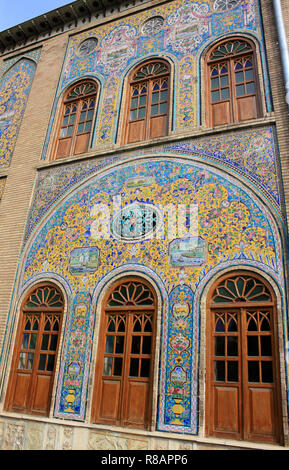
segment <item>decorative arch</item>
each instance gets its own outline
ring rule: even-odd
[[[96,81],[90,78],[84,78],[71,85],[62,96],[62,103],[59,112],[59,118],[57,127],[55,131],[55,140],[52,151],[52,159],[63,158],[84,153],[88,151],[92,138],[93,126],[95,119],[97,99],[99,94],[99,87]]]
[[[131,427],[150,428],[152,403],[152,391],[154,371],[154,350],[156,331],[157,307],[157,298],[153,288],[145,279],[137,276],[126,276],[114,283],[103,298],[99,341],[99,345],[96,365],[94,394],[92,410],[92,420],[97,423],[118,425]]]
[[[125,107],[125,114],[122,139],[124,143],[131,143],[164,136],[168,134],[169,118],[171,103],[171,93],[170,89],[171,75],[171,66],[169,62],[163,58],[153,57],[142,62],[133,68],[128,76],[127,88],[128,92]]]
[[[282,442],[281,397],[278,335],[277,328],[277,298],[272,286],[264,276],[249,268],[245,270],[232,267],[212,282],[206,296],[206,435],[266,442]]]
[[[31,287],[22,301],[10,376],[6,399],[5,407],[10,411],[47,416],[50,410],[56,363],[64,311],[64,297],[60,288],[54,283],[50,281],[42,281]]]
[[[214,43],[206,53],[205,66],[206,121],[208,126],[213,127],[221,125],[249,120],[261,117],[262,113],[261,91],[259,82],[256,49],[254,41],[246,36],[230,36],[222,39]]]

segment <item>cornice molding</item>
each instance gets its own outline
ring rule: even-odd
[[[89,24],[91,21],[101,19],[116,13],[125,11],[147,2],[151,0],[77,0],[70,3],[22,23],[0,32],[0,56],[26,46],[73,29],[77,27]]]

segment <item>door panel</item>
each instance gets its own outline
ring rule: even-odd
[[[14,393],[13,397],[12,406],[12,410],[17,411],[25,410],[27,406],[28,395],[27,390],[29,390],[31,379],[31,374],[20,373],[18,372],[16,377]]]
[[[214,424],[213,428],[216,433],[221,433],[225,432],[234,433],[240,435],[240,427],[239,412],[240,408],[239,403],[239,391],[238,387],[227,387],[215,386],[214,391]]]
[[[131,380],[130,379],[128,385],[127,402],[126,409],[124,415],[124,425],[143,428],[145,427],[147,420],[147,405],[149,393],[149,383],[143,383]]]
[[[37,375],[36,379],[34,396],[32,408],[33,412],[42,414],[46,415],[48,411],[48,407],[50,394],[51,390],[51,377],[43,375]]]
[[[119,412],[120,390],[120,385],[121,385],[120,381],[112,380],[107,380],[103,379],[102,386],[101,394],[99,398],[100,406],[99,418],[102,422],[106,422],[117,423],[119,418]]]
[[[276,419],[274,405],[274,390],[271,388],[256,388],[249,386],[249,413],[250,419],[248,419],[248,426],[249,424],[248,434],[251,439],[255,439],[266,438],[273,441],[276,427]]]

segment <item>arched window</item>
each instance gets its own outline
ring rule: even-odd
[[[91,138],[92,128],[94,118],[96,103],[97,86],[94,82],[87,80],[72,86],[66,94],[63,103],[61,113],[61,120],[59,126],[58,134],[55,151],[55,158],[62,158],[87,152]]]
[[[28,295],[21,308],[20,319],[7,397],[6,406],[10,411],[30,413],[41,415],[48,415],[50,407],[51,396],[54,378],[55,365],[59,342],[64,306],[62,294],[54,285],[49,283],[39,285]]]
[[[239,38],[219,42],[214,48],[210,50],[207,59],[207,103],[208,125],[212,127],[225,124],[250,120],[260,116],[261,112],[258,80],[254,46],[250,41]]]
[[[124,137],[125,143],[137,142],[167,135],[168,131],[169,101],[170,77],[170,67],[168,63],[162,60],[155,59],[144,63],[134,70],[130,77],[128,99],[128,105]]]
[[[156,312],[156,298],[149,285],[144,280],[127,279],[114,286],[104,302],[99,340],[98,358],[97,358],[92,420],[97,423],[143,428],[149,428],[151,415],[151,404],[153,369],[153,360]]]
[[[281,441],[280,392],[276,322],[276,302],[275,297],[269,285],[255,274],[247,272],[240,272],[224,276],[213,288],[209,297],[208,310],[207,377],[207,430],[209,435],[231,438],[272,442]]]

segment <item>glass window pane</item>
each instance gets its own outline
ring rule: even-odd
[[[88,121],[85,123],[85,127],[84,131],[86,132],[90,132],[91,130],[92,125],[92,121]]]
[[[25,352],[21,352],[20,354],[18,366],[18,369],[23,369],[21,370],[25,369],[26,359],[26,354]]]
[[[63,121],[62,126],[66,126],[68,124],[68,120],[69,120],[68,116],[65,116],[63,119]]]
[[[151,336],[144,336],[143,339],[142,350],[142,354],[150,354],[151,352]]]
[[[211,81],[211,89],[218,89],[219,87],[219,79],[217,78],[212,78]]]
[[[257,361],[248,361],[248,381],[251,382],[257,383],[260,382],[259,366],[259,362]]]
[[[34,358],[34,354],[32,353],[28,353],[27,367],[25,368],[28,370],[32,370]]]
[[[161,103],[160,106],[160,114],[166,114],[167,112],[167,103],[165,102],[163,103]]]
[[[123,359],[118,357],[119,358],[115,358],[114,363],[114,365],[113,376],[121,376],[122,374],[122,365]]]
[[[239,71],[241,72],[236,72],[235,75],[236,82],[239,83],[244,81],[244,76],[243,71]]]
[[[221,89],[221,99],[223,100],[225,99],[229,99],[229,88],[223,88],[225,89]]]
[[[249,84],[248,82],[246,86],[247,90],[247,94],[255,93],[255,87],[254,82],[250,82]]]
[[[140,376],[143,377],[149,377],[150,373],[150,359],[142,359],[141,364],[141,372]]]
[[[113,358],[111,357],[105,357],[104,360],[104,364],[103,375],[106,376],[111,376],[112,374],[112,366]]]
[[[107,336],[106,341],[105,353],[108,353],[113,354],[114,350],[114,336]]]
[[[63,128],[62,130],[61,128],[60,134],[60,138],[62,138],[66,137],[67,132],[67,128]]]
[[[247,352],[248,356],[259,356],[259,351],[258,336],[248,336],[247,339]]]
[[[220,94],[219,90],[215,90],[217,91],[213,91],[212,90],[211,95],[212,102],[215,102],[220,100]]]
[[[131,108],[137,108],[138,106],[138,98],[132,98],[131,103]]]
[[[152,105],[151,108],[151,115],[157,115],[158,113],[158,105]]]
[[[227,355],[230,356],[238,356],[238,337],[236,336],[228,336],[227,339]]]
[[[130,369],[129,376],[132,377],[138,377],[139,371],[138,373],[139,367],[139,359],[135,358],[131,358],[130,363]]]
[[[168,96],[168,91],[166,90],[161,92],[161,98],[160,96],[161,101],[166,101]]]
[[[70,116],[69,119],[69,124],[73,124],[75,120],[75,114],[74,114]]]
[[[265,383],[273,383],[273,373],[272,362],[270,361],[263,361],[261,362],[262,376],[262,382]]]
[[[137,118],[137,110],[131,110],[130,113],[130,120],[136,120]]]
[[[71,136],[73,132],[73,126],[69,126],[67,129],[67,136]]]
[[[140,347],[141,337],[139,336],[133,336],[132,339],[131,353],[134,354],[139,354],[140,352]]]
[[[228,361],[227,366],[227,381],[230,382],[238,382],[238,362],[236,361]]]
[[[215,377],[215,381],[219,381],[224,382],[225,380],[225,362],[223,361],[215,361],[214,366]]]
[[[226,66],[223,66],[221,70],[221,74],[227,74],[228,71]]]
[[[236,88],[236,93],[238,97],[244,95],[245,93],[245,89],[244,85],[237,85]]]
[[[124,336],[117,336],[116,339],[115,353],[118,354],[122,354],[124,350]]]
[[[143,119],[145,116],[145,108],[139,108],[138,113],[138,117],[139,119]]]
[[[45,370],[52,372],[54,368],[55,355],[50,355],[48,356],[47,369]]]
[[[89,112],[88,110],[87,116],[87,120],[92,120],[94,112],[95,111],[91,110]]]
[[[261,336],[261,355],[264,356],[272,356],[272,350],[271,341],[271,337],[269,336]]]
[[[254,76],[253,69],[249,69],[251,70],[246,70],[245,73],[245,77],[246,81],[252,81],[254,80]]]
[[[50,331],[51,327],[51,324],[49,320],[47,320],[45,324],[44,330],[46,331]]]
[[[216,332],[224,332],[225,330],[224,322],[223,322],[221,318],[219,318],[216,324]]]
[[[57,347],[57,343],[58,337],[57,335],[53,335],[51,336],[50,345],[50,351],[56,351]]]
[[[43,335],[42,339],[41,350],[46,350],[48,349],[49,335]]]
[[[231,318],[231,319],[228,326],[228,331],[231,332],[236,332],[238,331],[238,327],[237,320],[236,318]]]
[[[82,123],[80,123],[78,127],[78,133],[82,133],[84,129],[84,124]]]
[[[39,364],[38,366],[38,370],[45,370],[46,359],[46,355],[44,354],[40,354]]]
[[[140,96],[139,102],[140,106],[142,106],[146,105],[146,97],[147,99],[146,95],[141,95],[143,96]]]
[[[159,101],[159,95],[160,97],[159,93],[153,93],[152,96],[152,103],[158,103]]]
[[[225,76],[221,76],[220,79],[220,83],[221,87],[227,86],[229,85],[228,76],[229,75],[223,75]]]
[[[218,356],[225,356],[225,337],[223,336],[217,336],[219,337],[215,337],[215,355]]]
[[[27,349],[28,348],[29,338],[30,335],[28,333],[24,333],[23,336],[22,344],[21,348],[23,349]]]

